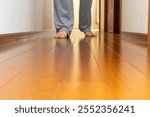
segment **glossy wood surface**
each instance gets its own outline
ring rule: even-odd
[[[127,36],[121,36],[116,34],[108,33],[97,33],[97,38],[85,38],[81,32],[75,31],[72,34],[71,39],[67,40],[57,40],[52,38],[51,34],[32,35],[32,36],[27,35],[14,40],[0,43],[0,99],[23,99],[27,100],[31,99],[40,100],[44,99],[48,100],[51,99],[56,100],[63,99],[67,100],[76,99],[110,100],[123,99],[150,99],[150,49],[145,40],[141,39],[132,38]]]

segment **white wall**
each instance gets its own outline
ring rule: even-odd
[[[46,11],[44,7],[43,7],[46,0],[0,0],[0,34],[14,33],[19,32],[39,31],[46,29],[49,29],[51,24],[49,22],[47,28],[43,23],[45,20],[43,16],[45,16],[45,14],[44,12]],[[48,9],[52,11],[52,6],[49,5],[51,8]],[[48,0],[51,1],[53,0]]]
[[[148,33],[148,0],[122,0],[122,31],[127,32],[131,32],[144,33]]]

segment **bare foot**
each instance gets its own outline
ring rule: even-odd
[[[63,31],[61,32],[56,33],[56,36],[55,34],[54,38],[59,39],[67,39],[67,33]]]
[[[85,36],[88,37],[97,37],[95,36],[97,35],[92,32],[85,32]]]

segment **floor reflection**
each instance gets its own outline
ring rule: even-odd
[[[103,100],[110,99],[150,99],[150,48],[145,42],[130,36],[123,36],[115,34],[100,32],[102,33],[96,32],[98,37],[92,38],[85,38],[83,34],[77,31],[72,33],[72,37],[68,40],[62,39],[54,39],[51,37],[44,36],[40,37],[28,38],[24,44],[24,39],[17,42],[15,41],[0,45],[0,49],[7,50],[2,52],[0,58],[1,62],[0,63],[0,72],[1,76],[0,89],[0,99],[71,99],[99,99]],[[12,45],[13,49],[9,48],[8,45]],[[23,45],[18,46],[19,42]]]

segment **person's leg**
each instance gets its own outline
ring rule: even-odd
[[[74,19],[73,8],[73,0],[54,0],[54,20],[56,31],[57,33],[55,37],[58,38],[56,37],[60,38],[63,37],[70,36],[70,35],[72,31]]]
[[[80,0],[80,8],[79,23],[79,27],[80,31],[84,32],[85,34],[85,36],[91,36],[89,37],[95,36],[91,31],[91,14],[92,0]]]

